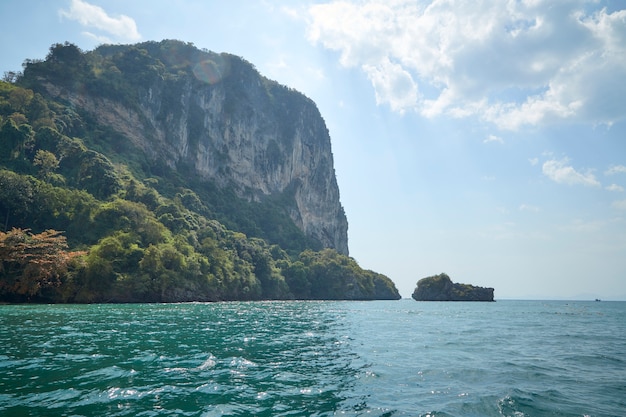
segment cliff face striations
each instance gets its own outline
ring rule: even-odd
[[[286,213],[305,234],[319,242],[322,247],[332,248],[343,254],[348,254],[347,220],[340,202],[339,191],[334,170],[330,138],[325,123],[313,101],[297,92],[261,76],[251,64],[238,57],[199,50],[191,45],[176,41],[165,41],[126,46],[102,46],[85,55],[69,57],[58,56],[58,76],[47,74],[41,83],[53,98],[65,101],[87,113],[100,125],[107,127],[144,152],[147,158],[202,181],[210,181],[222,189],[229,189],[245,200],[258,202],[268,198],[280,198]],[[71,72],[80,70],[89,60],[103,62],[100,74],[83,75],[81,83],[73,82]]]

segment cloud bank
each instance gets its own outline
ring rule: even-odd
[[[112,40],[108,37],[112,35],[117,41],[129,41],[133,42],[141,39],[134,19],[124,15],[113,17],[109,16],[105,10],[100,7],[81,0],[72,0],[70,6],[69,10],[60,10],[59,15],[64,18],[77,21],[83,26],[93,30],[93,28],[108,35],[97,34],[88,31],[83,33],[103,43],[112,43]]]
[[[609,125],[626,118],[626,83],[621,81],[626,77],[626,10],[609,11],[595,0],[574,0],[566,2],[547,0],[439,0],[427,1],[405,0],[371,0],[357,1],[335,0],[328,3],[315,5],[309,8],[308,38],[312,42],[338,52],[342,66],[361,68],[374,86],[377,103],[398,112],[414,111],[426,117],[477,117],[502,129],[516,130],[526,126],[536,126],[572,120],[580,122]]]

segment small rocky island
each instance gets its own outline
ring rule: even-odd
[[[417,283],[417,286],[411,297],[417,301],[494,301],[494,288],[488,288],[475,286],[467,284],[453,283],[447,274],[441,272],[441,274],[420,279]]]

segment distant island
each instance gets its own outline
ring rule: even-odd
[[[453,283],[449,276],[443,273],[421,279],[417,282],[417,286],[412,295],[412,298],[417,301],[494,301],[494,288],[488,288],[475,286],[467,284]]]

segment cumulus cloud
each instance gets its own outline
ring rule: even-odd
[[[600,184],[595,177],[592,172],[581,173],[577,171],[570,165],[568,165],[569,161],[566,157],[565,159],[558,160],[554,159],[544,162],[542,169],[543,174],[557,183],[571,185],[581,185],[598,187]]]
[[[82,0],[72,0],[68,10],[59,10],[59,16],[69,19],[77,21],[83,26],[91,30],[95,29],[106,34],[85,32],[86,35],[102,42],[111,42],[110,35],[119,41],[137,41],[141,39],[136,23],[133,19],[125,15],[121,15],[114,17],[110,16],[105,10],[98,6],[94,5]]]
[[[606,172],[605,170],[605,175],[609,175],[622,174],[626,173],[626,166],[622,165],[613,165],[615,166],[611,166]]]
[[[370,80],[375,88],[377,104],[389,104],[392,109],[401,113],[413,106],[416,101],[418,95],[417,86],[409,73],[405,70],[400,65],[386,61],[382,63],[379,67],[374,67],[364,66]]]
[[[570,2],[501,0],[367,0],[359,1],[336,0],[310,6],[308,34],[310,41],[338,52],[341,65],[363,69],[372,83],[379,104],[387,104],[395,111],[415,110],[427,118],[445,115],[452,117],[476,116],[501,128],[514,130],[518,128],[572,120],[609,125],[626,117],[626,83],[620,82],[626,75],[626,10],[609,11],[600,0],[575,0]]]

